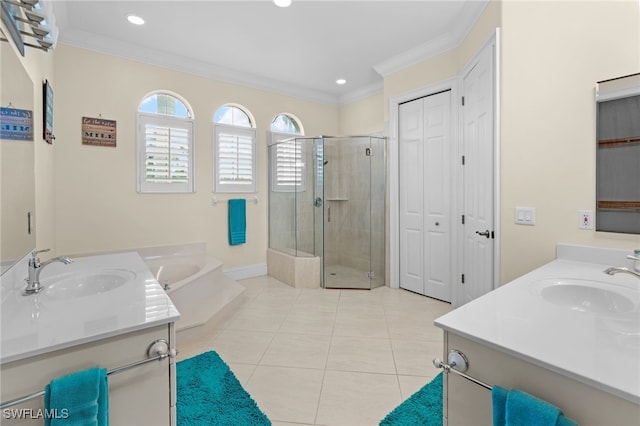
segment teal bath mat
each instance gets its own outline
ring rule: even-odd
[[[270,421],[244,389],[229,368],[215,351],[210,351],[177,363],[177,399],[176,403],[177,421],[177,426],[206,426],[271,425]]]
[[[443,373],[440,373],[430,382],[397,407],[380,422],[380,426],[413,426],[417,425],[426,426],[442,426],[443,422]]]

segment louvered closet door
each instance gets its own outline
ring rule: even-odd
[[[400,287],[445,301],[451,301],[450,259],[451,236],[450,199],[451,164],[450,155],[450,92],[443,92],[399,105],[400,193]]]

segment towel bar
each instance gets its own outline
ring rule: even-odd
[[[442,368],[447,374],[452,372],[488,390],[492,390],[492,386],[485,383],[464,373],[468,367],[468,361],[465,355],[461,352],[454,349],[449,352],[448,359],[449,364],[447,364],[437,358],[433,359],[433,363],[436,368]]]
[[[159,361],[168,358],[173,358],[177,355],[177,351],[174,349],[169,350],[168,342],[164,339],[158,339],[150,344],[147,350],[147,354],[149,358],[135,362],[107,371],[106,375],[115,375],[133,368],[142,365],[155,361]],[[44,396],[45,392],[43,390],[29,395],[4,402],[0,404],[0,409],[1,409]]]
[[[227,199],[218,200],[216,196],[215,195],[211,197],[211,202],[212,206],[215,206],[219,204],[227,204],[229,200]],[[252,197],[251,201],[252,203],[257,205],[259,203],[259,199],[257,195]],[[246,199],[247,203],[250,199]]]

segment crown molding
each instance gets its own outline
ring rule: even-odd
[[[384,77],[399,71],[403,69],[458,47],[466,37],[484,10],[490,0],[469,0],[465,4],[455,26],[448,32],[438,37],[379,63],[372,67],[376,72]]]
[[[338,105],[340,106],[355,102],[359,100],[367,98],[378,94],[383,91],[383,82],[381,81],[349,92],[339,96],[338,99]]]
[[[157,49],[142,48],[134,44],[119,41],[74,29],[66,29],[57,42],[70,46],[123,58],[139,62],[188,73],[229,83],[236,84],[318,103],[333,105],[338,105],[338,97],[326,93],[292,85],[292,84],[230,69],[213,64],[173,54]]]

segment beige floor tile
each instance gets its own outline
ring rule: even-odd
[[[271,333],[236,330],[225,330],[215,336],[212,342],[211,348],[216,351],[225,362],[231,363],[258,364],[275,334]]]
[[[324,371],[320,370],[267,366],[258,366],[247,384],[246,389],[266,414],[272,421],[307,423],[314,424],[323,380]]]
[[[272,309],[265,308],[259,309],[244,307],[234,315],[232,319],[228,323],[225,328],[227,330],[235,330],[258,331],[273,332],[278,331],[280,327],[287,315],[289,311],[272,308]]]
[[[316,420],[316,424],[325,425],[346,425],[350,426],[369,425],[376,425],[392,410],[401,402],[400,391],[396,375],[349,372],[327,370],[325,376]]]
[[[227,363],[231,370],[234,374],[242,386],[246,386],[249,379],[255,370],[257,365],[250,364],[232,363]]]
[[[389,335],[387,327],[387,322],[383,313],[379,312],[362,312],[358,313],[339,311],[336,316],[335,324],[333,334],[340,336],[348,336],[372,338],[381,338],[388,339]]]
[[[292,309],[287,315],[280,327],[279,332],[290,333],[314,334],[321,335],[331,335],[333,331],[336,316],[335,311],[324,311],[300,309]]]
[[[411,396],[431,381],[439,372],[439,370],[434,369],[434,375],[429,377],[417,376],[398,375],[398,379],[400,386],[402,400],[405,400]]]
[[[432,360],[435,358],[442,358],[443,350],[443,343],[419,340],[397,340],[393,339],[391,341],[397,374],[402,375],[431,376],[434,371],[438,371],[433,365]]]
[[[417,314],[413,315],[409,312],[403,313],[386,313],[387,320],[388,332],[391,339],[420,340],[436,341],[443,342],[443,330],[433,325],[433,320],[430,314]]]
[[[326,336],[303,334],[294,334],[278,333],[274,337],[261,360],[260,365],[282,366],[303,368],[324,369],[326,364],[331,338],[330,336]]]
[[[336,312],[340,296],[340,290],[334,290],[315,289],[311,290],[302,290],[292,307],[292,310],[316,311],[329,312]]]
[[[327,369],[335,370],[361,372],[381,373],[396,374],[396,370],[392,351],[389,339],[373,339],[353,337],[333,336],[326,366]]]

